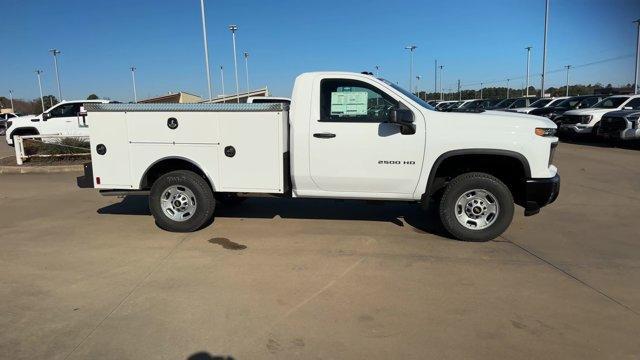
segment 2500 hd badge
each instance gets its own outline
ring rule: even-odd
[[[379,159],[378,164],[401,165],[415,165],[415,161],[402,161],[384,160],[380,160]]]

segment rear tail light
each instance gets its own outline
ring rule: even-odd
[[[99,185],[100,185],[101,182],[100,177],[96,177],[96,184]]]

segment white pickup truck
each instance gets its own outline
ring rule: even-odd
[[[366,74],[339,72],[315,72],[299,75],[294,84],[291,106],[282,104],[85,104],[90,133],[92,163],[85,165],[85,175],[78,178],[78,187],[99,189],[104,196],[149,193],[150,209],[160,227],[167,230],[185,232],[198,230],[212,219],[216,203],[234,203],[247,196],[273,195],[282,197],[387,200],[415,202],[437,201],[443,225],[455,238],[471,241],[487,241],[505,232],[512,221],[514,202],[523,206],[528,216],[557,199],[560,179],[556,167],[551,163],[558,140],[555,136],[556,124],[545,118],[513,113],[488,111],[475,113],[437,112],[428,104],[409,92],[388,81]]]
[[[85,136],[89,134],[86,124],[85,118],[81,112],[83,105],[91,103],[109,103],[109,100],[77,100],[73,101],[63,101],[55,105],[39,115],[29,115],[10,118],[7,122],[5,137],[8,145],[14,146],[13,136],[22,135],[81,135]]]
[[[606,113],[618,110],[636,110],[640,109],[640,95],[618,95],[608,97],[589,108],[572,110],[567,111],[553,121],[560,123],[560,134],[570,136],[597,135],[601,124],[601,119]]]

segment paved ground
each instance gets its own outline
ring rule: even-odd
[[[13,147],[8,146],[4,137],[5,136],[0,136],[0,158],[13,155],[15,156],[15,151]]]
[[[0,359],[143,359],[282,358],[389,359],[531,358],[582,359],[587,358],[638,359],[640,353],[640,151],[561,144],[556,161],[563,177],[560,199],[538,216],[524,219],[520,211],[509,231],[497,241],[480,244],[458,242],[444,237],[437,221],[409,205],[376,205],[345,201],[251,199],[237,209],[219,209],[214,225],[190,235],[163,232],[154,225],[143,198],[114,199],[100,197],[95,191],[75,189],[74,174],[0,175],[0,329]]]

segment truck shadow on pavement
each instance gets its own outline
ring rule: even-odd
[[[198,352],[191,355],[186,359],[189,360],[233,360],[235,359],[231,356],[211,355],[210,353],[206,352]]]
[[[250,198],[240,204],[230,207],[218,204],[215,211],[215,218],[257,218],[266,219],[279,217],[285,219],[349,220],[356,221],[375,221],[392,223],[400,227],[407,225],[411,226],[415,232],[432,234],[447,238],[451,238],[442,225],[436,211],[421,209],[420,205],[415,203],[350,200],[315,199]],[[134,195],[124,197],[121,202],[112,204],[99,209],[98,214],[125,215],[150,215],[147,196]]]

